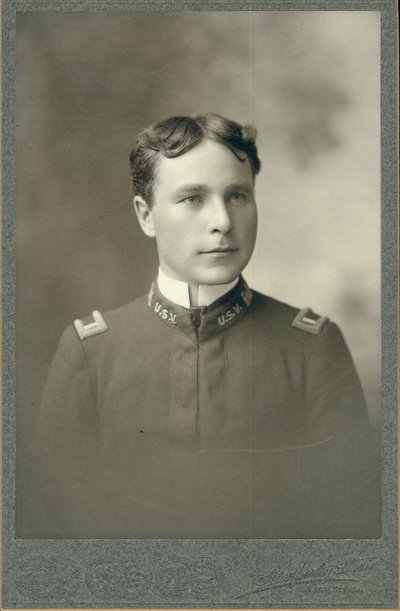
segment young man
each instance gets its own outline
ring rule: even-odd
[[[149,294],[114,311],[75,321],[64,333],[50,370],[39,420],[38,486],[42,514],[34,527],[38,536],[55,537],[256,538],[379,537],[379,515],[377,467],[362,390],[349,352],[337,325],[307,309],[299,310],[250,289],[240,274],[252,255],[258,222],[253,183],[260,167],[253,130],[213,114],[195,117],[173,117],[141,132],[131,155],[135,210],[142,230],[157,243],[160,267]]]

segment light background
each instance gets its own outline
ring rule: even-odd
[[[258,146],[263,168],[257,180],[259,235],[253,259],[245,274],[252,287],[299,307],[309,306],[339,323],[349,344],[363,382],[372,419],[378,428],[380,408],[380,139],[379,12],[135,13],[24,13],[17,16],[17,355],[17,445],[25,448],[48,367],[63,328],[75,318],[85,316],[94,309],[108,310],[146,292],[158,266],[154,244],[140,233],[132,208],[128,158],[137,132],[153,122],[177,114],[216,111],[242,123],[251,122],[258,127]]]

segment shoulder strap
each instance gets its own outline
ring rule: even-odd
[[[326,323],[329,322],[329,318],[326,316],[319,316],[312,312],[311,308],[305,308],[298,312],[291,326],[309,333],[317,335],[319,334]]]
[[[85,325],[82,320],[78,319],[75,320],[74,323],[75,328],[79,336],[82,341],[87,338],[104,332],[108,330],[108,326],[105,321],[102,315],[99,311],[95,310],[92,314],[94,321]]]

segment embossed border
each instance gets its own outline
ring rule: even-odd
[[[4,327],[3,394],[4,398],[3,467],[3,607],[8,608],[244,608],[356,608],[397,608],[398,559],[397,554],[397,425],[396,394],[397,346],[396,342],[397,314],[397,159],[397,13],[395,0],[172,0],[168,3],[161,0],[3,0],[3,195]],[[384,505],[382,538],[377,540],[98,540],[23,540],[14,538],[14,367],[14,288],[15,114],[14,58],[15,54],[15,16],[17,11],[77,11],[86,9],[108,11],[245,10],[326,10],[377,11],[381,12],[382,154],[382,388],[384,412],[383,427],[383,493]],[[325,593],[319,593],[317,584],[328,581],[348,581],[348,592],[328,599]],[[299,591],[297,585],[313,584],[313,591]]]

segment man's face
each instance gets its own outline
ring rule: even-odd
[[[194,285],[205,284],[211,285],[228,283],[234,280],[248,263],[254,247],[257,228],[257,211],[255,202],[253,178],[249,161],[242,162],[224,145],[205,139],[200,144],[181,156],[169,159],[163,156],[159,162],[156,181],[153,190],[153,206],[151,210],[151,219],[154,229],[161,267],[168,276]]]

